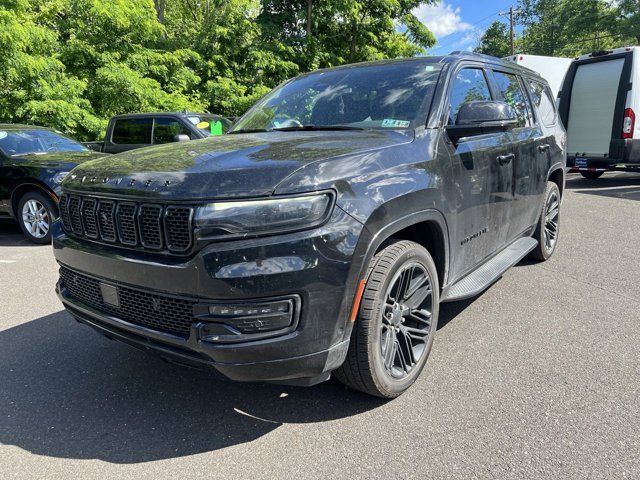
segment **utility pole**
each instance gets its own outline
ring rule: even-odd
[[[515,9],[512,5],[507,12],[500,12],[499,15],[507,17],[507,14],[509,18],[510,30],[510,47],[511,55],[515,55],[515,41],[514,43],[515,29],[514,14],[520,13],[520,9]]]
[[[306,31],[308,39],[311,35],[312,31],[312,0],[307,0],[307,24]]]

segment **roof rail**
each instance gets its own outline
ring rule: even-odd
[[[477,58],[483,58],[483,59],[495,61],[496,60],[501,60],[500,58],[480,53],[465,51],[456,50],[451,52],[450,55],[461,56],[467,56]]]

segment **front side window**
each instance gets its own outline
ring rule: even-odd
[[[150,118],[129,118],[116,120],[114,127],[112,138],[112,142],[116,144],[144,145],[151,144],[151,135],[153,120]]]
[[[426,120],[425,112],[432,98],[442,65],[436,61],[426,61],[420,60],[376,65],[341,68],[317,72],[299,77],[277,88],[260,101],[235,124],[231,132],[246,130],[276,130],[280,128],[325,127],[338,126],[381,129],[395,129],[414,128],[418,119]]]
[[[41,155],[49,153],[70,152],[77,152],[88,151],[88,149],[79,143],[71,139],[49,130],[39,129],[27,129],[23,130],[0,130],[0,149],[6,156]]]
[[[459,71],[453,81],[450,96],[449,125],[454,125],[460,108],[464,103],[481,100],[491,100],[491,95],[483,70],[476,68],[466,68]]]
[[[175,141],[177,135],[183,134],[190,136],[190,133],[187,128],[182,125],[179,121],[173,118],[165,117],[155,118],[155,123],[153,133],[153,144],[160,144],[169,143]]]
[[[498,92],[502,100],[512,107],[515,111],[519,127],[527,126],[532,124],[531,111],[530,105],[528,105],[528,100],[516,75],[504,72],[494,71],[494,78],[498,88]]]
[[[536,107],[541,122],[546,126],[551,126],[555,125],[557,116],[556,107],[549,88],[542,84],[541,83],[530,80],[529,83],[532,96],[532,100]]]

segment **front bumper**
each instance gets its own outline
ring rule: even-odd
[[[71,296],[62,283],[58,283],[57,292],[64,306],[77,320],[94,328],[107,336],[155,353],[172,362],[199,367],[211,367],[227,378],[240,381],[261,381],[309,384],[328,378],[329,372],[343,363],[348,347],[348,315],[352,299],[347,286],[359,272],[362,259],[353,255],[363,226],[339,209],[335,209],[334,215],[328,224],[315,230],[280,236],[208,245],[190,259],[165,258],[82,242],[64,233],[58,221],[53,227],[55,256],[61,266],[112,285],[133,288],[155,295],[185,296],[197,302],[258,301],[293,295],[300,299],[301,307],[295,329],[278,336],[227,344],[203,341],[199,333],[203,322],[194,318],[189,335],[181,336],[126,321],[112,311],[102,311]]]

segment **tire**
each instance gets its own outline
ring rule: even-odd
[[[536,248],[531,252],[530,257],[539,261],[546,261],[551,257],[555,250],[559,234],[560,208],[561,198],[558,186],[553,182],[548,182],[544,197],[544,201],[536,229],[533,236],[538,242]]]
[[[580,171],[580,173],[584,178],[591,179],[597,179],[601,177],[604,173],[604,171]]]
[[[56,209],[52,200],[43,193],[38,191],[31,191],[26,193],[20,198],[16,214],[16,218],[22,231],[29,241],[38,244],[47,244],[51,243],[51,228],[53,221],[56,217]],[[38,216],[34,221],[34,215]]]
[[[437,271],[433,260],[427,250],[417,243],[406,241],[396,241],[380,251],[370,262],[367,274],[365,287],[357,319],[352,332],[349,348],[345,362],[334,372],[337,379],[351,388],[379,397],[389,399],[397,397],[412,385],[421,373],[429,355],[437,327],[439,308],[439,288]],[[403,281],[411,295],[405,296],[398,287]],[[419,302],[423,295],[425,300]]]

